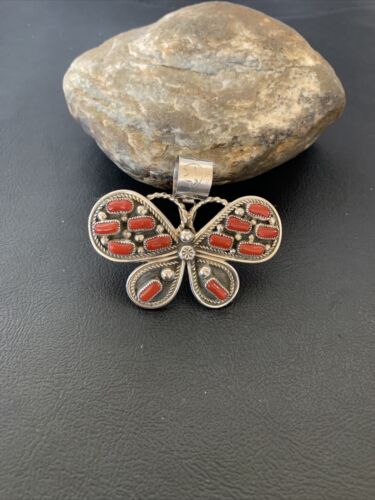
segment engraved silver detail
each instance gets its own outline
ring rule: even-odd
[[[181,247],[179,251],[179,256],[182,260],[189,261],[194,259],[196,253],[194,247],[193,247],[189,245],[185,245]]]
[[[213,162],[179,157],[178,163],[175,168],[174,172],[173,187],[173,195],[178,198],[205,199],[209,194],[211,188],[213,176]]]

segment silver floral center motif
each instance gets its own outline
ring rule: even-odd
[[[180,248],[179,255],[180,259],[186,261],[190,261],[194,259],[196,254],[195,250],[192,246],[188,245],[185,245]]]

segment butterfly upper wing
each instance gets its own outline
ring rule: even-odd
[[[176,252],[177,244],[177,237],[176,230],[162,212],[147,198],[133,191],[127,190],[118,190],[105,195],[95,204],[90,214],[88,225],[90,239],[95,249],[103,256],[108,259],[119,262],[148,261],[163,256],[172,255]]]
[[[280,218],[275,208],[268,201],[256,196],[245,196],[227,204],[213,219],[197,232],[194,241],[197,251],[201,254],[208,254],[233,261],[253,263],[263,262],[271,258],[277,251],[280,245],[282,234],[282,230]]]
[[[173,257],[160,260],[156,262],[148,262],[136,268],[130,275],[127,281],[127,290],[129,298],[137,305],[149,309],[154,309],[162,307],[170,303],[177,293],[180,287],[185,267],[185,262]]]
[[[190,285],[193,293],[199,302],[208,307],[215,308],[220,308],[225,306],[231,302],[235,297],[239,289],[239,278],[236,270],[229,264],[220,259],[216,259],[204,256],[197,256],[194,260],[188,262],[188,269]]]

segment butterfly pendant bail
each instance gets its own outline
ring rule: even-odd
[[[145,262],[130,274],[126,286],[129,297],[136,305],[149,309],[161,308],[171,302],[179,290],[186,267],[191,289],[199,303],[211,308],[220,308],[230,303],[239,291],[239,278],[236,270],[226,261],[230,261],[254,264],[264,262],[274,256],[280,246],[282,231],[280,218],[276,210],[268,201],[256,196],[246,196],[230,202],[221,198],[209,196],[213,174],[213,166],[211,162],[180,157],[174,172],[173,194],[155,193],[146,197],[129,190],[120,190],[109,193],[97,201],[90,214],[88,225],[90,239],[96,251],[104,257],[115,262]],[[194,221],[198,209],[205,204],[213,202],[224,205],[221,211],[199,231],[194,230]],[[176,229],[153,202],[154,198],[163,198],[174,202],[178,206],[181,222]]]

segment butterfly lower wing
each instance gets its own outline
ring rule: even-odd
[[[222,258],[227,260],[250,263],[264,262],[275,255],[280,245],[282,234],[282,228],[280,218],[275,208],[268,201],[256,196],[246,196],[229,203],[209,222],[196,234],[194,244],[199,252]]]
[[[192,261],[188,262],[188,267],[189,279],[192,291],[197,300],[204,305],[211,308],[220,308],[225,306],[231,302],[237,294],[239,289],[239,278],[236,270],[230,265],[222,260],[210,258],[203,255],[199,255]]]
[[[172,255],[176,250],[177,237],[176,230],[162,212],[147,198],[135,192],[128,190],[118,190],[103,196],[94,206],[89,217],[88,227],[91,242],[96,250],[107,259],[120,262],[146,261],[168,255]]]
[[[154,309],[162,307],[171,302],[177,293],[180,287],[185,267],[185,262],[177,258],[170,258],[146,263],[140,266],[133,271],[128,278],[126,287],[129,298],[138,306],[149,309]]]

